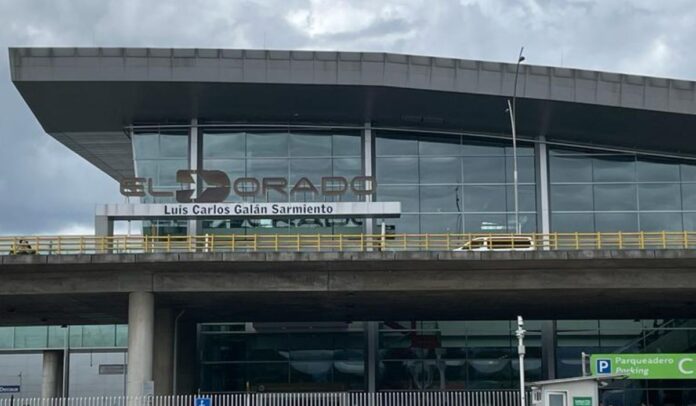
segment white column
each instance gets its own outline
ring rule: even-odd
[[[374,176],[374,171],[373,166],[374,162],[373,149],[373,136],[370,122],[364,123],[363,138],[362,136],[363,144],[363,176]],[[364,232],[368,234],[373,234],[374,218],[365,218],[365,228]],[[373,196],[371,195],[365,195],[366,202],[373,202]]]
[[[43,364],[42,377],[41,396],[44,398],[54,398],[62,396],[63,376],[63,351],[57,350],[48,350],[43,352]]]
[[[549,178],[548,151],[545,136],[539,136],[539,140],[535,152],[538,165],[537,177],[538,203],[539,203],[537,213],[540,218],[537,222],[540,226],[540,232],[544,234],[550,234],[550,217]]]
[[[202,168],[202,153],[201,149],[202,145],[202,138],[198,126],[198,119],[192,119],[191,123],[189,141],[189,169],[196,171]],[[188,222],[188,235],[200,235],[202,222],[197,219],[190,219]],[[193,197],[197,198],[199,193],[202,191],[202,186],[198,180],[198,176],[194,174],[194,180],[196,181],[195,190]]]
[[[140,396],[150,394],[145,392],[145,387],[152,387],[153,373],[153,346],[154,324],[154,294],[150,292],[132,292],[129,296],[128,337],[127,387],[126,396]]]

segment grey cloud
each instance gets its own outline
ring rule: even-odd
[[[649,0],[384,0],[267,0],[263,1],[195,0],[0,0],[0,105],[2,109],[0,130],[0,234],[54,233],[71,227],[89,229],[95,204],[121,201],[115,182],[44,133],[10,82],[6,47],[18,45],[33,46],[120,46],[336,49],[356,51],[383,51],[513,62],[521,45],[525,45],[529,64],[554,65],[692,79],[696,79],[696,55],[693,51],[693,40],[696,36],[696,8],[691,0],[660,2]],[[320,28],[291,23],[291,14],[309,17],[304,23],[317,23]],[[75,180],[66,184],[58,181],[63,178]]]

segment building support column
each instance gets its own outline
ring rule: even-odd
[[[557,345],[556,324],[556,320],[547,320],[541,322],[541,343],[542,375],[542,379],[547,380],[556,379],[556,349]]]
[[[543,234],[550,234],[550,215],[549,180],[548,150],[545,136],[539,136],[535,149],[536,164],[537,196],[537,218],[538,230]],[[547,249],[548,247],[543,247]]]
[[[367,383],[367,390],[369,393],[373,393],[377,391],[376,387],[378,367],[379,330],[379,322],[373,321],[365,322],[366,340],[366,347],[367,347],[365,363],[365,376]]]
[[[175,381],[172,386],[175,395],[184,395],[191,394],[196,392],[196,368],[194,367],[199,361],[197,358],[197,326],[195,322],[183,319],[179,321],[177,329],[177,344],[175,349],[177,352]]]
[[[153,383],[153,349],[154,321],[154,294],[150,292],[133,292],[129,294],[128,335],[128,350],[127,383],[126,396],[134,396],[151,395]]]
[[[53,398],[62,397],[63,391],[63,361],[64,353],[60,350],[47,350],[43,352],[43,364],[42,377],[41,396],[44,398]]]
[[[202,169],[202,136],[200,133],[198,125],[198,120],[194,118],[191,122],[189,138],[189,169],[197,172]],[[194,218],[188,220],[187,234],[192,236],[199,235],[202,230],[202,221]],[[195,182],[195,190],[193,196],[194,199],[198,197],[202,190],[202,186],[199,181],[198,175],[194,173],[193,177]]]
[[[154,341],[158,344],[154,347],[153,358],[153,375],[155,395],[173,395],[172,383],[172,379],[174,367],[173,360],[173,310],[170,308],[159,308],[155,310],[154,331]]]
[[[95,234],[94,232],[95,237],[113,237],[114,233],[114,223],[113,219],[107,216],[95,215],[95,221],[94,226]],[[111,253],[113,248],[113,241],[105,240],[102,243],[98,241],[96,244],[96,253]]]
[[[362,145],[363,165],[363,176],[374,176],[374,157],[373,150],[374,141],[370,122],[366,122],[364,125],[362,140],[363,141]],[[364,233],[369,234],[374,234],[374,219],[369,217],[364,220],[365,222]],[[374,200],[373,195],[365,195],[365,202],[371,202]],[[370,246],[367,250],[371,250]]]

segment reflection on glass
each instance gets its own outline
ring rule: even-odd
[[[681,208],[680,184],[658,183],[654,183],[652,184],[640,184],[638,188],[640,207],[641,210],[680,210]]]
[[[551,154],[549,159],[550,173],[550,178],[551,182],[592,182],[592,162],[591,158],[584,156],[562,156]]]
[[[638,221],[636,213],[595,213],[595,223],[596,231],[603,232],[616,232],[620,231],[625,232],[634,232],[638,231]]]
[[[460,187],[452,185],[450,186],[421,186],[420,191],[420,201],[421,205],[420,210],[422,212],[456,212],[460,211],[456,205],[461,204],[458,200],[458,195]]]
[[[461,233],[461,215],[453,214],[443,214],[435,215],[421,214],[421,233]]]
[[[220,158],[241,157],[245,157],[245,133],[204,133],[203,138],[203,158],[205,163],[206,158]]]
[[[331,135],[323,134],[309,134],[291,133],[289,136],[289,155],[293,157],[311,157],[315,156],[320,157],[326,157],[331,156],[332,148],[332,139]]]
[[[665,162],[648,161],[640,160],[638,163],[638,180],[642,182],[663,181],[674,181],[678,182],[680,179],[680,169],[679,165]]]
[[[461,177],[460,158],[454,157],[438,157],[436,158],[420,158],[420,182],[426,184],[449,183],[461,183]]]
[[[505,158],[501,157],[465,157],[463,160],[463,181],[466,183],[504,183],[506,179],[505,174]]]
[[[414,155],[418,155],[418,143],[417,136],[413,136],[408,134],[401,136],[377,136],[375,143],[376,155],[379,156]]]
[[[562,214],[558,213],[554,213],[551,217],[551,229],[555,232],[562,232],[566,233],[573,232],[594,232],[594,215],[590,213],[566,213]]]
[[[596,182],[630,182],[635,181],[635,157],[631,156],[601,156],[593,159],[593,180]]]
[[[471,212],[502,212],[506,211],[506,186],[464,186],[463,195],[464,211]],[[511,209],[514,210],[514,203],[510,203]]]
[[[460,155],[460,136],[421,136],[419,142],[419,155],[455,156]]]
[[[377,198],[378,201],[394,201],[401,202],[401,209],[403,213],[418,212],[419,210],[419,190],[418,186],[394,186],[382,185],[378,187]]]
[[[637,206],[636,195],[636,186],[633,184],[596,184],[593,189],[594,199],[594,210],[601,211],[636,210]]]
[[[593,198],[592,185],[588,184],[573,184],[569,185],[550,185],[551,199],[551,207],[552,211],[589,211],[593,210]]]
[[[377,181],[379,185],[384,184],[402,184],[407,183],[418,184],[418,159],[414,157],[399,157],[397,158],[377,158],[376,168],[377,176]]]
[[[247,136],[246,146],[247,150],[246,155],[249,157],[288,157],[288,133],[249,133]]]
[[[507,216],[503,214],[464,214],[464,232],[469,233],[485,233],[508,232],[515,227],[510,227],[507,223]]]
[[[652,213],[644,213],[640,214],[640,229],[643,231],[682,231],[682,217],[681,213],[664,213],[654,212]]]

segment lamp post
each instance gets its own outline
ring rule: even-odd
[[[524,47],[521,47],[517,62],[516,67],[512,100],[508,99],[507,102],[511,125],[513,146],[513,183],[514,205],[515,227],[515,234],[521,234],[521,226],[519,220],[519,206],[518,183],[517,147],[516,138],[516,100],[517,84],[520,64],[525,60],[523,53]]]
[[[526,351],[523,340],[526,332],[523,327],[524,322],[522,316],[517,315],[517,323],[518,327],[516,331],[516,335],[518,339],[519,370],[520,386],[520,406],[525,406],[526,402],[525,387],[524,364],[524,358]]]

